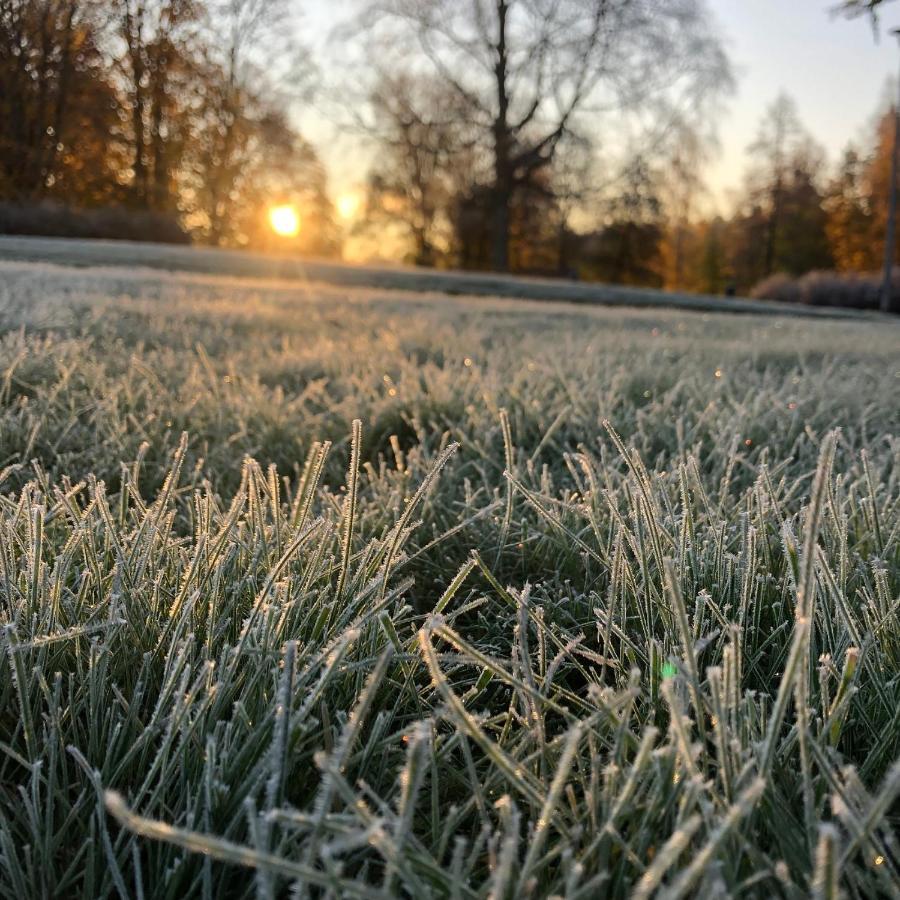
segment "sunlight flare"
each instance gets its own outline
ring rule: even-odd
[[[337,199],[336,204],[337,210],[341,218],[347,220],[355,218],[361,206],[361,200],[358,194],[351,192],[340,195]]]
[[[280,205],[270,209],[269,214],[269,220],[273,231],[278,235],[284,237],[294,237],[300,232],[300,218],[296,207],[289,205]]]

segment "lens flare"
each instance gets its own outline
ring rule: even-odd
[[[337,198],[336,204],[337,210],[341,218],[347,220],[355,218],[361,206],[361,199],[357,193],[344,193]]]

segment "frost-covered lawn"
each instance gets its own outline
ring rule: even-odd
[[[871,314],[839,308],[822,308],[749,299],[679,293],[557,279],[523,278],[490,273],[463,272],[394,266],[367,266],[273,254],[215,248],[188,247],[136,242],[5,236],[0,234],[0,261],[52,262],[60,265],[142,267],[158,270],[247,278],[277,278],[379,290],[424,292],[433,291],[456,295],[502,297],[596,305],[687,309],[703,311],[725,310],[745,314],[771,314],[834,318],[871,318]]]
[[[894,897],[900,890],[900,847],[897,842],[900,736],[900,325],[890,320],[747,317],[657,309],[604,309],[221,277],[0,262],[0,611],[4,664],[0,685],[0,895],[22,897],[270,897],[425,897]]]

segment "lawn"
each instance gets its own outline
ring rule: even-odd
[[[466,897],[897,897],[900,892],[900,323],[881,318],[834,320],[556,304],[121,268],[73,268],[0,261],[0,743],[0,895],[23,898]]]

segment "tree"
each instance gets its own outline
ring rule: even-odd
[[[800,275],[813,270],[832,268],[833,260],[827,236],[827,215],[819,185],[821,162],[817,160],[811,164],[805,158],[797,160],[784,187],[780,229],[775,250],[775,263],[777,270],[794,275]]]
[[[533,173],[529,182],[520,185],[513,198],[509,213],[509,267],[511,271],[540,275],[556,274],[559,269],[558,223],[560,219],[559,207],[550,182],[550,172],[540,170]],[[455,196],[451,214],[453,230],[453,259],[459,267],[466,269],[482,269],[491,267],[492,240],[491,213],[494,201],[490,187],[476,183]]]
[[[873,241],[881,245],[878,249],[878,262],[871,268],[876,268],[883,263],[883,246],[889,212],[889,203],[892,159],[894,151],[895,117],[895,108],[891,107],[879,117],[872,138],[872,143],[860,171],[861,190],[871,216],[873,230],[872,235]],[[898,246],[900,246],[900,236],[898,236]]]
[[[700,236],[692,220],[706,189],[701,173],[703,165],[709,160],[713,143],[693,129],[680,129],[665,162],[665,178],[659,179],[659,195],[665,221],[662,252],[664,263],[664,283],[667,288],[682,289],[689,287],[695,279],[699,264]]]
[[[736,266],[744,275],[759,280],[779,271],[796,274],[818,267],[827,267],[830,263],[825,226],[826,218],[817,182],[824,164],[824,153],[806,132],[801,123],[793,100],[782,93],[770,107],[761,123],[757,139],[749,148],[751,163],[747,176],[745,207],[750,211],[738,217],[738,227],[744,227],[753,237],[748,241],[737,240],[748,254],[742,265]]]
[[[459,169],[466,155],[467,145],[459,122],[462,117],[456,93],[446,88],[437,78],[417,79],[407,74],[383,74],[371,94],[369,104],[370,118],[364,125],[366,136],[378,146],[377,160],[368,176],[366,211],[367,223],[382,226],[385,221],[399,222],[410,247],[408,258],[416,265],[435,265],[439,255],[449,249],[450,204],[459,184]]]
[[[200,42],[195,81],[195,107],[192,111],[192,142],[186,163],[191,183],[190,217],[203,238],[214,245],[234,243],[247,185],[256,178],[255,170],[265,156],[264,137],[280,107],[288,106],[287,84],[294,96],[309,83],[310,71],[306,52],[283,23],[295,12],[292,0],[210,0],[201,23]],[[280,127],[290,127],[283,118]],[[309,153],[305,145],[300,153]]]
[[[893,131],[894,135],[891,147],[891,165],[887,191],[888,209],[885,225],[883,274],[881,296],[881,310],[890,311],[894,303],[892,283],[896,257],[897,230],[896,225],[898,194],[897,176],[900,151],[900,108],[894,106],[892,113]],[[844,0],[842,7],[848,17],[869,13],[876,40],[878,36],[878,12],[883,0]],[[900,30],[895,29],[894,34],[900,37]]]
[[[378,40],[393,41],[407,53],[412,42],[420,51],[410,68],[435,73],[454,91],[466,110],[466,119],[477,131],[481,153],[487,161],[486,197],[489,201],[491,264],[499,270],[510,268],[511,213],[516,194],[552,163],[564,138],[575,130],[584,133],[595,130],[579,127],[585,121],[597,125],[605,112],[623,115],[651,112],[655,130],[664,131],[677,109],[705,113],[705,102],[731,83],[730,69],[720,42],[708,20],[702,0],[486,0],[366,0],[365,24]]]
[[[159,211],[169,211],[175,208],[175,189],[173,178],[180,166],[183,153],[188,144],[190,119],[185,114],[191,103],[189,96],[196,81],[194,37],[200,11],[199,3],[194,0],[110,0],[122,51],[118,58],[118,67],[127,101],[130,122],[131,166],[131,194],[134,205]]]
[[[659,176],[641,155],[637,154],[628,163],[620,191],[607,200],[605,221],[598,231],[584,237],[579,255],[583,270],[591,278],[610,283],[659,287],[663,286],[662,227],[662,208],[659,196]]]
[[[570,277],[577,274],[577,239],[572,223],[582,213],[596,205],[600,190],[596,174],[597,164],[590,138],[573,131],[560,143],[549,171],[550,179],[549,190],[554,202],[550,212],[555,231],[556,257],[556,275],[564,277]]]
[[[881,6],[884,2],[889,2],[889,0],[844,0],[836,8],[837,11],[842,13],[849,18],[854,18],[862,15],[866,15],[870,16],[874,27],[877,27],[878,21],[878,13]]]
[[[253,164],[241,177],[240,203],[235,205],[234,215],[230,225],[232,236],[230,242],[238,246],[246,246],[320,256],[333,256],[339,251],[340,240],[326,186],[326,175],[315,149],[292,128],[283,113],[272,111],[258,123],[258,141]],[[299,235],[288,242],[272,234],[267,217],[270,204],[292,204],[298,209],[302,224]]]
[[[691,287],[703,293],[720,294],[727,290],[733,276],[728,264],[726,249],[728,224],[719,216],[708,222],[700,223],[697,229],[700,246],[700,253],[695,282]]]
[[[153,235],[183,235],[179,219],[199,238],[217,244],[261,243],[269,228],[261,229],[258,218],[277,197],[298,201],[308,227],[296,246],[323,253],[335,250],[336,234],[319,159],[280,110],[288,106],[288,91],[308,83],[308,57],[283,24],[293,9],[293,0],[0,0],[0,199],[15,200],[26,211],[16,221],[40,222],[39,201],[50,199],[72,207],[126,205],[149,215],[132,218]],[[45,228],[78,227],[78,215],[46,209]],[[106,227],[122,214],[110,212]]]
[[[772,275],[775,262],[775,248],[783,213],[784,194],[794,155],[801,152],[801,146],[806,138],[799,120],[794,100],[782,93],[768,110],[761,124],[757,138],[748,151],[757,162],[750,174],[750,191],[756,202],[754,207],[765,213],[766,221],[762,276]]]
[[[824,204],[827,215],[826,230],[836,269],[845,272],[862,272],[876,270],[881,262],[881,252],[872,206],[872,198],[867,194],[865,182],[866,163],[855,149],[851,147],[844,152],[839,168],[826,193]]]
[[[111,167],[115,149],[108,136],[116,127],[116,92],[110,81],[101,47],[102,11],[96,3],[85,0],[3,0],[0,7],[0,196],[32,201],[51,196],[69,200],[81,192],[83,201],[91,205],[115,191],[115,182]]]

